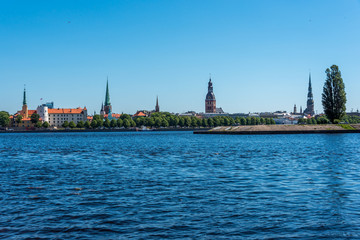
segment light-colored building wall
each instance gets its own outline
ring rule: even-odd
[[[47,119],[47,121],[50,125],[51,126],[58,127],[62,126],[65,121],[70,122],[72,121],[76,124],[81,121],[85,122],[86,120],[87,122],[87,109],[85,108],[65,109],[61,108],[53,109],[49,109],[45,106],[37,109],[44,111],[41,113],[45,115],[46,116],[42,119]],[[41,116],[40,112],[39,115]]]

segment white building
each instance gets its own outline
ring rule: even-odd
[[[65,121],[69,122],[73,121],[76,124],[81,121],[85,122],[86,120],[87,122],[87,111],[86,107],[82,108],[74,108],[76,109],[68,108],[58,108],[50,109],[46,106],[42,105],[37,108],[37,112],[43,120],[43,121],[47,121],[50,125],[51,126],[55,126],[57,127],[62,126]]]

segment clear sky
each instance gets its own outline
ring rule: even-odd
[[[347,110],[360,108],[360,80],[358,72],[360,68],[360,0],[273,0],[220,0],[106,1],[75,0],[67,1],[15,1],[0,1],[0,109],[13,113],[21,109],[23,88],[26,83],[29,109],[35,109],[39,104],[53,100],[56,107],[87,107],[90,113],[99,112],[105,94],[106,78],[109,78],[110,94],[113,112],[133,113],[141,109],[154,110],[157,94],[161,111],[182,112],[190,110],[203,112],[208,79],[211,72],[218,107],[222,107],[225,112],[254,112],[284,110],[292,111],[294,103],[305,110],[309,70],[312,75],[315,110],[322,113],[321,98],[322,89],[325,79],[325,69],[333,64],[339,65],[345,83],[347,95]]]

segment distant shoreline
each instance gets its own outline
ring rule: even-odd
[[[151,129],[147,130],[135,129],[73,129],[75,130],[67,129],[53,130],[48,129],[28,130],[15,130],[11,131],[7,130],[0,130],[0,134],[3,133],[62,133],[93,132],[159,132],[164,131],[162,132],[169,131],[189,131],[202,130],[207,131],[205,130],[209,130],[212,128],[161,128],[157,129]]]
[[[270,134],[268,135],[281,134],[324,134],[347,133],[360,133],[360,124],[340,125],[330,124],[325,125],[264,125],[246,126],[224,127],[218,127],[208,130],[195,130],[193,134],[217,134],[240,135],[263,135]]]

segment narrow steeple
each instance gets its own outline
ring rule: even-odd
[[[213,92],[213,84],[211,80],[211,76],[209,79],[208,86],[208,92]]]
[[[26,96],[26,89],[24,85],[23,101],[23,105],[27,105]]]
[[[160,112],[160,110],[158,101],[158,97],[157,95],[156,101],[155,112]]]
[[[309,79],[308,94],[308,99],[311,99],[312,101],[313,97],[312,89],[311,78],[311,73],[309,73]]]
[[[108,79],[107,77],[106,91],[105,102],[105,106],[107,106],[111,105],[110,100],[109,92],[108,83]]]

